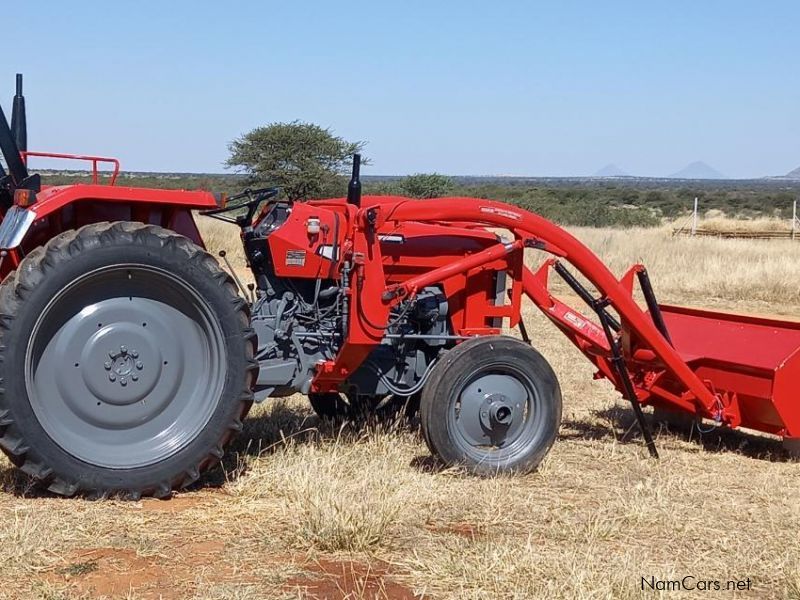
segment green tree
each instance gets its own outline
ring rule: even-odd
[[[402,194],[416,198],[434,198],[446,196],[451,193],[454,187],[452,179],[444,175],[436,173],[419,173],[411,175],[405,177],[398,182],[398,187]]]
[[[311,123],[294,121],[289,123],[274,123],[257,128],[230,143],[229,148],[231,155],[225,164],[248,174],[250,184],[271,184],[279,186],[290,200],[299,200],[341,195],[346,188],[346,175],[350,170],[352,155],[362,150],[364,142],[349,142],[333,134],[330,130]],[[368,163],[362,159],[362,164]]]

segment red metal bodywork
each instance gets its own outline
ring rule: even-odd
[[[597,368],[597,373],[623,391],[624,385],[613,365],[609,340],[600,326],[553,295],[548,286],[549,273],[556,260],[571,264],[620,317],[624,356],[638,402],[685,411],[730,427],[746,427],[790,438],[800,437],[800,408],[793,401],[800,378],[800,324],[667,306],[660,308],[673,341],[666,339],[633,297],[634,275],[643,268],[636,264],[621,278],[617,278],[594,253],[562,228],[534,214],[500,202],[467,198],[446,198],[431,200],[364,196],[360,209],[339,198],[294,204],[288,219],[268,237],[276,275],[281,277],[339,279],[344,265],[350,266],[348,333],[335,359],[319,365],[311,387],[315,391],[336,391],[382,340],[391,309],[428,285],[440,285],[447,297],[452,334],[463,337],[498,334],[502,323],[512,327],[520,323],[521,295],[525,294]],[[43,189],[30,209],[37,217],[20,248],[10,249],[11,264],[4,264],[3,276],[28,249],[40,245],[63,230],[102,220],[129,220],[160,224],[202,243],[190,211],[218,207],[221,198],[211,193],[94,185],[75,185]],[[534,272],[523,262],[526,248],[548,254]],[[505,272],[507,282],[498,297],[497,274]],[[497,230],[509,232],[508,240],[497,235]],[[319,222],[319,229],[309,227],[310,221]]]
[[[595,254],[565,230],[536,215],[499,202],[466,198],[445,198],[425,201],[394,197],[364,197],[358,211],[341,199],[295,204],[291,220],[272,249],[275,258],[307,239],[307,218],[320,218],[330,228],[337,214],[348,230],[341,229],[342,255],[323,268],[319,261],[301,275],[282,265],[282,275],[312,277],[322,271],[333,275],[345,260],[356,265],[349,289],[350,305],[348,337],[336,359],[320,366],[312,388],[318,391],[334,391],[361,363],[381,337],[391,308],[430,284],[441,285],[453,310],[451,324],[454,335],[469,336],[497,333],[499,317],[512,327],[520,321],[520,302],[523,291],[597,368],[598,376],[608,379],[622,392],[623,384],[613,365],[608,339],[600,326],[553,295],[548,288],[548,273],[556,260],[571,264],[621,318],[624,355],[638,401],[684,411],[730,427],[745,427],[788,437],[800,437],[800,408],[793,403],[794,390],[800,382],[800,324],[666,306],[661,308],[673,343],[660,333],[650,316],[633,298],[634,275],[643,268],[636,264],[621,278],[617,278]],[[527,247],[550,255],[534,273],[522,261]],[[496,271],[506,271],[508,279],[505,301],[498,304],[492,283]],[[499,240],[494,228],[511,232],[508,240]],[[309,239],[309,253],[325,241]],[[403,243],[387,242],[388,236],[402,236]]]
[[[800,323],[787,321],[662,305],[661,310],[673,341],[681,357],[702,380],[712,382],[718,394],[734,398],[743,425],[749,428],[790,437],[800,437],[799,421],[785,416],[797,414],[798,383],[800,383]]]
[[[0,266],[0,280],[17,266],[25,253],[49,240],[63,231],[102,221],[134,221],[159,225],[183,234],[202,246],[202,239],[190,211],[218,208],[221,199],[219,195],[204,191],[168,190],[93,184],[77,184],[64,186],[45,186],[36,196],[36,202],[27,209],[36,216],[20,248],[9,249],[8,258]]]

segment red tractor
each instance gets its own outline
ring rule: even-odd
[[[800,374],[800,324],[658,305],[645,269],[636,264],[620,280],[575,237],[541,217],[503,203],[462,197],[422,201],[398,197],[361,197],[357,155],[347,198],[289,202],[274,188],[251,190],[230,199],[212,193],[131,188],[115,185],[118,163],[109,185],[99,185],[97,157],[47,155],[92,161],[95,184],[45,187],[26,168],[27,152],[20,92],[10,128],[0,110],[0,144],[8,169],[0,193],[4,217],[0,230],[0,446],[16,465],[58,494],[166,495],[191,483],[219,459],[254,401],[302,392],[322,416],[345,416],[400,400],[419,404],[422,431],[429,448],[445,462],[482,474],[535,469],[555,441],[561,418],[561,392],[552,368],[530,344],[519,314],[524,293],[631,403],[652,455],[657,453],[640,408],[647,403],[732,427],[746,427],[782,436],[791,442],[800,437],[800,409],[792,402]],[[251,298],[204,248],[191,211],[197,211],[238,225],[256,289]],[[562,277],[595,315],[591,320],[553,296],[547,287],[550,270]],[[547,255],[537,271],[530,271],[523,261],[526,248]],[[648,307],[644,311],[631,296],[637,278]],[[503,335],[503,326],[521,328],[522,340]],[[593,286],[589,290],[565,266],[568,262]],[[496,235],[496,228],[509,231],[507,240]]]

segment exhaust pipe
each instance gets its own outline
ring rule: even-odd
[[[0,107],[0,151],[5,159],[8,170],[8,174],[15,189],[23,186],[23,184],[28,177],[28,173],[27,168],[21,157],[13,135],[3,112],[2,107]]]
[[[16,74],[16,93],[13,100],[11,123],[11,130],[18,149],[21,152],[27,151],[28,147],[27,140],[27,126],[25,100],[23,93],[23,74]]]
[[[20,154],[20,148],[17,144],[17,140],[0,105],[0,152],[5,160],[6,166],[8,172],[0,183],[6,189],[7,193],[13,194],[14,190],[24,187],[36,191],[40,189],[40,180],[39,175],[29,176],[27,167]],[[22,95],[22,76],[17,74],[17,95],[14,99],[14,112],[16,129],[21,135],[21,141],[27,144],[26,124],[24,102]]]
[[[356,206],[356,207],[360,207],[362,194],[360,178],[360,172],[361,156],[358,152],[353,155],[353,160],[352,175],[348,187],[347,202]]]

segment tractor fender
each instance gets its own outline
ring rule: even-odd
[[[14,250],[23,243],[31,229],[46,223],[47,218],[74,204],[88,202],[92,202],[92,208],[83,217],[80,226],[95,221],[110,220],[104,211],[96,210],[105,206],[123,209],[123,205],[128,205],[132,212],[136,207],[153,206],[167,209],[171,212],[188,214],[192,210],[203,210],[217,208],[223,203],[223,195],[205,191],[167,190],[146,188],[79,184],[67,186],[56,186],[45,188],[35,196],[35,201],[24,207],[15,205],[6,212],[0,225],[0,250]],[[177,230],[187,227],[185,218],[182,227],[173,227],[177,231],[201,244],[193,221],[187,232]],[[50,224],[48,233],[51,238],[61,232]],[[169,227],[172,223],[157,223]]]

